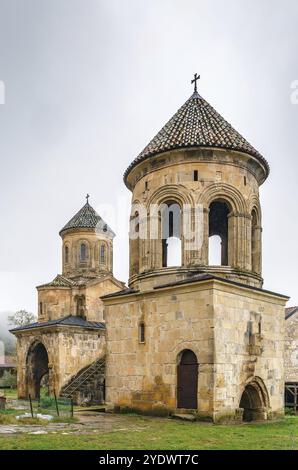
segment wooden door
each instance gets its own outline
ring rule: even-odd
[[[198,376],[198,365],[196,356],[191,350],[187,350],[182,353],[180,364],[178,365],[177,376],[177,407],[180,408],[193,409],[197,409],[197,398]]]

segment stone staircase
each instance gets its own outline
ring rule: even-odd
[[[105,357],[101,357],[89,365],[82,369],[74,376],[70,380],[70,381],[63,386],[60,392],[60,396],[73,399],[74,403],[80,405],[94,405],[103,404],[105,400]]]

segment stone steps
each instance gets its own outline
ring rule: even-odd
[[[98,404],[103,403],[104,399],[105,362],[105,358],[100,358],[88,366],[82,369],[65,385],[61,388],[60,396],[73,399],[75,403],[80,404],[82,403],[87,404]]]
[[[174,419],[180,420],[189,421],[193,422],[197,420],[196,419],[195,415],[186,413],[176,413],[171,416]]]

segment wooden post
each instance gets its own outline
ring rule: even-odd
[[[31,414],[32,418],[34,418],[33,409],[32,401],[31,396],[31,394],[29,394],[29,398],[30,406]]]
[[[72,419],[74,415],[73,403],[73,399],[71,396],[71,415]]]
[[[59,417],[60,416],[59,413],[58,401],[57,400],[56,392],[54,392],[55,403],[56,405],[57,416]]]

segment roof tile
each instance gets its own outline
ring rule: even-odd
[[[127,169],[124,175],[125,180],[132,168],[142,161],[157,154],[167,151],[180,148],[199,147],[212,147],[226,149],[243,152],[251,155],[259,160],[265,167],[269,174],[269,166],[267,162],[256,149],[245,140],[213,107],[196,92],[195,92],[157,134],[131,164]]]
[[[87,202],[69,221],[60,231],[60,234],[69,229],[81,229],[86,228],[95,229],[100,232],[109,235],[113,237],[115,234],[90,204]]]

